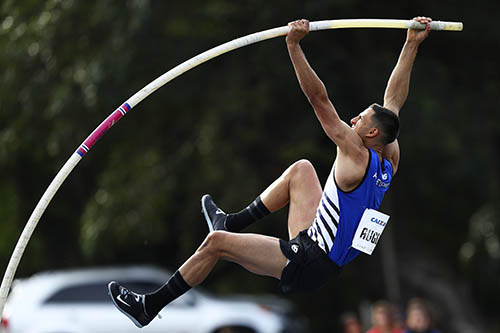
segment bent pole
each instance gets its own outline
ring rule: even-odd
[[[78,163],[93,146],[108,130],[134,107],[162,86],[191,69],[211,59],[238,48],[288,34],[289,26],[283,26],[247,35],[230,41],[208,50],[176,66],[153,81],[132,96],[105,119],[87,138],[78,148],[59,171],[44,193],[31,215],[16,245],[5,272],[0,289],[0,318],[2,315],[6,300],[16,271],[25,249],[35,228],[48,205],[62,184]],[[342,19],[310,22],[310,31],[347,28],[367,28],[424,29],[426,25],[410,20],[373,19]],[[431,30],[460,31],[464,28],[461,22],[445,22],[435,21],[431,23]]]

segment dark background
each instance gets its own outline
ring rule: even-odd
[[[499,154],[500,132],[497,18],[500,14],[498,2],[416,1],[246,1],[214,0],[192,1],[25,1],[3,0],[0,5],[0,261],[5,269],[18,237],[36,204],[58,170],[90,132],[120,104],[152,80],[182,62],[214,46],[251,33],[281,26],[295,19],[386,18],[408,19],[421,14],[440,20],[464,22],[464,32],[433,32],[420,48],[414,68],[409,97],[401,113],[401,165],[382,207],[392,218],[373,256],[361,256],[345,268],[339,279],[317,293],[289,297],[299,311],[307,316],[314,332],[337,331],[340,313],[359,310],[360,305],[384,298],[404,307],[408,299],[418,295],[431,301],[439,328],[446,332],[500,332],[500,287]],[[283,38],[276,38],[225,54],[182,75],[139,104],[93,148],[66,181],[43,216],[19,266],[18,277],[49,269],[134,263],[152,263],[176,269],[202,241],[207,231],[199,207],[199,198],[208,191],[226,211],[237,211],[248,204],[291,163],[304,157],[314,164],[322,184],[326,181],[336,150],[323,132],[295,78]],[[379,29],[350,29],[313,32],[301,43],[309,61],[324,82],[341,117],[347,121],[373,102],[382,103],[385,86],[405,38],[405,30]],[[251,275],[237,265],[220,262],[203,286],[215,293],[278,293],[276,280]],[[252,231],[286,238],[286,211],[282,211],[251,227]]]

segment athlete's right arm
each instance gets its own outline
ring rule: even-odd
[[[289,24],[290,30],[286,37],[286,41],[290,57],[293,64],[298,81],[302,90],[308,99],[314,110],[316,115],[328,137],[341,149],[352,142],[352,137],[353,132],[345,122],[341,120],[333,105],[329,99],[327,91],[324,85],[309,64],[303,52],[299,43],[302,38],[309,32],[309,21],[305,20],[299,20]]]

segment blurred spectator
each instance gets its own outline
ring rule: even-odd
[[[341,320],[343,331],[341,332],[346,333],[362,333],[363,331],[362,326],[356,314],[349,312],[350,313],[346,313],[341,316]]]
[[[402,330],[404,330],[405,325],[405,321],[404,316],[399,306],[395,305],[396,304],[391,304],[392,312],[393,328],[398,328]]]
[[[372,317],[373,327],[366,332],[369,333],[403,333],[403,329],[397,326],[394,319],[394,306],[390,302],[383,300],[379,301],[375,302],[372,308]]]
[[[408,302],[407,311],[407,317],[406,321],[407,329],[403,332],[408,333],[440,333],[440,331],[436,329],[432,329],[432,320],[429,308],[425,301],[419,298],[413,298]]]

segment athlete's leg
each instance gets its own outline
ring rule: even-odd
[[[273,277],[280,279],[287,260],[281,251],[278,238],[253,234],[239,234],[222,231],[216,231],[209,234],[199,248],[163,286],[151,294],[141,295],[133,292],[113,281],[108,286],[109,292],[115,305],[122,312],[127,316],[139,327],[147,326],[163,307],[182,295],[192,287],[201,283],[207,276],[219,259],[223,259],[235,262],[254,273]]]
[[[318,205],[321,199],[322,193],[322,189],[316,173],[311,163],[306,160],[299,160],[293,164],[276,180],[260,195],[261,199],[264,205],[272,212],[276,211],[282,208],[289,203],[288,227],[290,239],[296,237],[299,232],[310,227],[314,219]]]
[[[246,208],[235,214],[226,214],[218,208],[209,195],[205,195],[202,199],[202,208],[206,218],[212,228],[216,230],[226,230],[237,232],[270,213],[278,210],[289,204],[289,211],[288,226],[290,238],[294,238],[301,231],[308,228],[312,224],[322,193],[321,186],[313,166],[308,160],[300,160],[293,164],[277,179],[253,202]]]
[[[155,314],[172,301],[183,294],[191,288],[203,282],[220,258],[237,263],[253,273],[273,277],[280,279],[287,260],[281,251],[279,243],[279,239],[267,236],[252,234],[240,234],[223,231],[215,231],[210,233],[194,254],[186,261],[166,284],[152,294],[146,295],[145,306],[147,312]]]
[[[274,277],[280,280],[282,271],[288,261],[281,251],[278,238],[255,234],[239,234],[220,231],[216,231],[209,234],[203,243],[197,250],[181,267],[179,271],[184,279],[191,287],[200,284],[207,276],[219,259],[231,261],[239,264],[248,270],[256,274]]]

